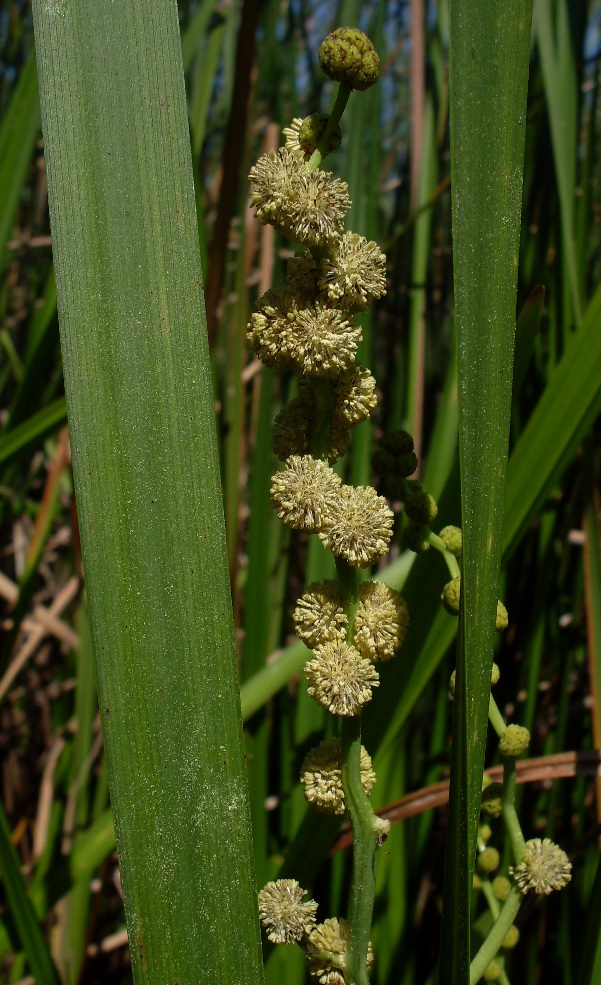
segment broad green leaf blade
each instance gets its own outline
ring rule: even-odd
[[[147,984],[258,983],[262,977],[253,879],[249,815],[237,693],[233,632],[219,482],[213,402],[206,337],[186,107],[176,6],[167,0],[83,3],[78,0],[39,0],[34,9],[61,336],[82,544],[97,662],[99,701],[108,761],[134,981]]]
[[[531,0],[452,0],[450,30],[450,97],[454,267],[459,397],[459,436],[462,492],[463,568],[453,732],[452,765],[439,982],[463,985],[469,981],[470,945],[470,897],[486,732],[501,547],[514,339],[526,101],[531,22]]]

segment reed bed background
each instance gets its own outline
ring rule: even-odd
[[[246,174],[259,154],[281,143],[281,128],[293,118],[331,106],[332,90],[317,66],[317,44],[335,25],[357,24],[370,35],[384,63],[380,84],[351,101],[343,122],[343,147],[326,165],[348,181],[353,204],[348,225],[381,245],[388,257],[388,294],[363,320],[362,362],[377,376],[380,402],[374,417],[357,428],[342,470],[348,482],[369,483],[374,443],[391,428],[406,427],[415,437],[424,483],[440,504],[437,526],[460,522],[457,385],[454,347],[448,111],[448,11],[445,3],[277,3],[179,3],[218,432],[229,567],[237,638],[257,884],[280,875],[297,876],[329,913],[343,912],[348,879],[347,852],[336,821],[309,813],[297,780],[300,762],[324,728],[324,714],[298,683],[307,651],[292,636],[291,607],[307,582],[331,575],[320,546],[290,536],[272,513],[268,492],[277,463],[270,446],[273,416],[292,395],[292,382],[260,366],[247,346],[244,330],[256,298],[282,280],[290,246],[256,221],[247,205]],[[569,889],[540,903],[529,899],[520,912],[521,941],[506,963],[508,981],[525,985],[600,981],[601,871],[598,864],[601,635],[600,453],[601,363],[600,65],[601,3],[536,0],[530,69],[515,359],[500,596],[511,618],[496,655],[503,676],[494,694],[503,712],[532,732],[529,760],[521,766],[518,809],[527,837],[552,837],[569,852],[574,868]],[[45,982],[129,982],[129,963],[102,741],[69,456],[31,20],[27,6],[14,3],[0,21],[0,259],[2,594],[5,603],[0,680],[3,812],[0,816],[0,856],[4,898],[0,918],[1,979]],[[365,737],[378,777],[372,800],[394,823],[385,851],[380,853],[373,944],[377,953],[374,985],[434,982],[440,918],[452,708],[448,693],[457,625],[438,605],[446,570],[434,551],[416,557],[396,547],[381,577],[407,597],[413,621],[407,642],[365,717]],[[265,950],[268,983],[305,981],[303,954],[291,947]]]

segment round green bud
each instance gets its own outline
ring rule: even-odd
[[[500,861],[500,855],[497,849],[493,847],[488,847],[479,854],[477,858],[477,865],[480,870],[485,873],[492,873],[499,867]]]
[[[400,456],[414,451],[414,441],[411,435],[405,430],[400,429],[389,432],[383,439],[383,444],[389,452],[395,455]]]
[[[494,982],[499,980],[501,976],[502,972],[500,964],[495,961],[492,961],[487,968],[483,974],[483,980],[487,982]]]
[[[508,613],[506,608],[502,602],[498,601],[497,609],[496,624],[496,630],[500,632],[506,629],[508,625]]]
[[[421,483],[415,483],[405,500],[405,513],[412,521],[422,524],[429,524],[435,519],[438,509],[435,499],[422,487]]]
[[[439,536],[443,542],[446,550],[453,554],[457,558],[461,556],[462,550],[462,533],[461,529],[455,526],[450,525],[445,527],[440,531]]]
[[[507,899],[511,890],[511,881],[505,876],[497,876],[492,882],[492,891],[496,899],[503,902]]]
[[[486,823],[484,823],[479,826],[478,833],[480,839],[485,843],[489,840],[492,835],[492,831],[491,827]]]
[[[518,757],[527,750],[530,740],[530,734],[527,728],[514,724],[509,724],[499,740],[499,750],[502,756],[509,758],[514,758]]]
[[[326,114],[318,113],[314,113],[304,119],[300,127],[298,135],[298,141],[301,148],[304,152],[310,155],[314,152],[316,148],[328,122],[329,118]],[[334,151],[340,146],[342,138],[342,132],[340,126],[336,126],[333,131],[330,137],[326,152],[328,154]]]
[[[404,547],[417,553],[424,553],[431,548],[428,540],[429,532],[428,528],[423,525],[410,522],[403,531],[403,545]]]
[[[516,946],[518,942],[520,937],[520,932],[516,925],[512,925],[509,930],[501,945],[504,949],[508,950],[512,949]]]
[[[479,876],[475,872],[472,881],[472,889],[476,891],[480,890],[482,886],[482,882]]]
[[[493,817],[500,817],[502,812],[502,784],[498,783],[491,783],[483,792],[481,802],[481,810]]]
[[[497,664],[493,662],[491,673],[491,687],[497,684],[500,678],[500,670]]]
[[[333,81],[344,83],[353,89],[365,90],[377,81],[379,74],[379,58],[369,38],[359,29],[348,27],[341,27],[328,35],[321,44],[319,50],[319,59],[322,70]]]
[[[459,615],[460,601],[461,578],[458,576],[446,584],[441,595],[441,601],[446,611],[452,615]]]
[[[450,678],[449,684],[449,688],[452,696],[454,697],[455,693],[456,671],[457,670],[453,670],[453,671]]]

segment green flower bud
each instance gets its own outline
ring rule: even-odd
[[[526,751],[528,747],[530,739],[530,733],[526,728],[515,724],[509,724],[499,741],[499,750],[502,756],[509,758],[516,758]]]
[[[456,557],[460,557],[462,552],[462,533],[461,529],[455,526],[450,525],[445,527],[440,531],[439,535],[444,544],[446,550],[453,554]]]
[[[492,882],[492,888],[495,898],[503,902],[507,899],[511,890],[511,881],[505,876],[497,876]]]
[[[491,687],[497,684],[500,678],[500,670],[497,664],[493,662],[491,673]]]
[[[407,516],[414,522],[424,524],[429,524],[435,519],[438,509],[435,499],[422,487],[421,483],[415,483],[405,500],[405,511]]]
[[[493,847],[489,847],[480,853],[477,859],[477,865],[480,870],[485,873],[492,873],[499,867],[500,861],[500,855],[497,849]]]
[[[517,944],[520,937],[520,932],[516,925],[512,925],[509,930],[501,945],[503,949],[509,950],[514,948]]]
[[[492,835],[492,830],[490,826],[486,823],[479,825],[478,834],[480,839],[485,843],[489,840]]]
[[[480,890],[482,886],[482,882],[479,876],[475,872],[472,879],[472,889],[476,891]]]
[[[481,802],[481,810],[493,817],[500,817],[502,812],[502,783],[491,783],[483,792]]]
[[[329,118],[326,114],[318,113],[314,113],[304,119],[300,127],[298,135],[298,140],[300,147],[306,154],[311,155],[315,150],[328,122]],[[342,132],[340,126],[336,126],[330,137],[326,152],[328,154],[334,151],[340,146],[342,138]]]
[[[427,527],[423,525],[410,522],[405,528],[403,532],[403,545],[404,547],[417,553],[423,553],[430,549],[430,545],[428,540],[429,532]]]
[[[448,613],[452,615],[459,615],[460,601],[461,578],[458,576],[446,584],[441,595],[441,599],[443,606]]]
[[[492,961],[487,968],[482,976],[484,981],[489,982],[494,982],[499,980],[501,976],[502,970],[500,965],[496,961]]]
[[[497,609],[496,624],[496,630],[500,632],[506,629],[508,625],[508,613],[506,608],[502,602],[498,601]]]
[[[327,35],[319,49],[319,59],[322,70],[333,81],[344,83],[353,89],[365,90],[377,81],[379,74],[379,58],[369,38],[357,28],[342,27]]]

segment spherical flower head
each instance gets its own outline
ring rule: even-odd
[[[264,223],[269,223],[297,242],[315,246],[325,243],[340,232],[344,217],[350,206],[347,184],[339,179],[335,179],[330,172],[319,170],[307,172],[304,161],[284,147],[262,156],[249,172],[250,194],[251,205],[256,208],[256,215]]]
[[[441,601],[446,611],[452,615],[458,615],[460,606],[461,578],[458,576],[445,585],[441,597]]]
[[[371,411],[377,406],[377,397],[375,392],[376,382],[369,370],[357,365],[355,365],[335,380],[334,385],[335,404],[334,419],[339,421],[347,427],[356,425],[369,418]]]
[[[458,558],[462,555],[462,533],[461,529],[455,526],[450,525],[445,527],[440,531],[439,536],[443,542],[445,549]]]
[[[283,344],[299,370],[307,376],[328,377],[337,377],[349,369],[354,363],[358,346],[362,339],[361,327],[342,311],[327,306],[318,301],[295,307],[288,315],[288,322],[284,330],[285,341]]]
[[[320,276],[317,285],[327,296],[331,303],[339,305],[342,309],[355,312],[364,310],[374,301],[386,294],[386,256],[380,249],[377,243],[355,233],[348,232],[331,240],[328,246],[328,253],[320,262]]]
[[[500,670],[497,664],[493,662],[491,672],[491,686],[495,686],[500,679]]]
[[[315,924],[317,907],[317,903],[311,900],[302,904],[301,899],[307,895],[307,891],[301,888],[297,880],[283,879],[268,883],[258,894],[260,920],[266,930],[268,939],[274,943],[292,943],[309,934]]]
[[[429,536],[429,528],[425,525],[409,522],[403,531],[402,543],[405,548],[419,554],[424,553],[430,549]]]
[[[503,902],[508,898],[511,890],[511,881],[505,876],[497,876],[492,882],[492,891],[496,899]]]
[[[564,887],[571,879],[571,871],[572,867],[565,852],[546,837],[543,841],[537,838],[526,842],[524,854],[520,863],[509,870],[523,894],[533,891],[534,893],[548,895],[554,890],[558,890]]]
[[[495,871],[499,867],[500,861],[500,855],[497,849],[493,847],[488,847],[479,854],[477,858],[477,865],[481,872],[489,874]]]
[[[321,742],[318,746],[307,753],[301,767],[301,782],[303,786],[306,800],[322,813],[342,816],[345,810],[345,801],[341,775],[341,739],[329,739]],[[361,781],[366,794],[369,795],[376,779],[370,756],[362,745],[360,757],[360,769]]]
[[[356,613],[354,628],[354,643],[363,656],[375,662],[379,660],[385,661],[392,658],[405,640],[409,623],[409,612],[406,602],[398,593],[382,582],[368,580],[359,587],[359,602]]]
[[[392,535],[393,513],[388,507],[384,497],[378,496],[373,487],[357,487],[342,485],[319,533],[320,538],[325,547],[335,555],[345,558],[350,565],[361,567],[367,567],[373,564],[387,553],[390,539]]]
[[[305,665],[305,674],[310,684],[308,694],[332,714],[347,717],[351,717],[360,713],[362,706],[372,698],[372,688],[379,686],[379,676],[372,663],[361,656],[355,647],[343,641],[334,641],[317,647],[313,652],[313,658]]]
[[[478,838],[485,843],[489,841],[492,835],[492,829],[489,824],[485,823],[479,825],[478,832]]]
[[[327,114],[315,113],[305,118],[294,118],[290,127],[284,128],[283,133],[286,138],[285,148],[296,156],[307,161],[316,149],[329,120]],[[330,136],[327,148],[325,150],[324,156],[336,150],[340,145],[342,138],[341,128],[337,125]]]
[[[501,816],[502,810],[502,783],[490,783],[482,793],[481,804],[481,810],[493,817],[497,818]]]
[[[285,469],[272,477],[271,497],[274,508],[279,518],[290,528],[315,532],[320,530],[326,516],[328,517],[339,492],[341,480],[328,465],[309,456],[292,456],[287,460]]]
[[[483,973],[482,977],[485,982],[496,982],[501,978],[502,970],[501,965],[496,961],[492,961]]]
[[[269,290],[262,296],[257,305],[257,309],[252,315],[248,328],[247,337],[257,356],[263,363],[271,368],[283,371],[296,368],[296,361],[290,347],[291,340],[290,324],[298,310],[298,306],[304,303],[302,294],[287,287],[281,290]]]
[[[348,625],[348,620],[343,608],[336,581],[329,580],[310,585],[297,603],[293,616],[297,636],[311,649],[332,641],[345,639]]]
[[[504,950],[511,950],[516,946],[520,938],[520,933],[518,927],[513,924],[509,929],[501,945]]]
[[[500,632],[506,629],[508,625],[508,613],[506,608],[502,602],[498,601],[497,607],[496,624],[496,630]]]
[[[506,758],[516,758],[523,754],[528,748],[530,740],[530,734],[527,728],[514,724],[509,724],[499,740],[499,750],[502,756]]]
[[[438,510],[437,504],[434,499],[424,488],[421,484],[417,482],[413,484],[411,491],[407,496],[405,500],[405,512],[411,521],[421,524],[430,524],[436,517]]]
[[[322,71],[333,81],[344,83],[353,89],[365,90],[375,83],[379,76],[379,58],[369,38],[357,28],[341,27],[328,35],[321,44],[319,50],[319,58]]]
[[[306,948],[309,972],[322,985],[345,985],[349,980],[346,975],[346,955],[349,939],[349,924],[343,919],[330,918],[323,923],[316,926],[310,933]],[[368,970],[373,963],[373,954],[370,942],[366,961]]]
[[[309,437],[314,408],[304,395],[295,398],[278,413],[274,421],[272,438],[274,451],[278,459],[283,462],[292,455],[302,456],[307,453],[309,446]]]

